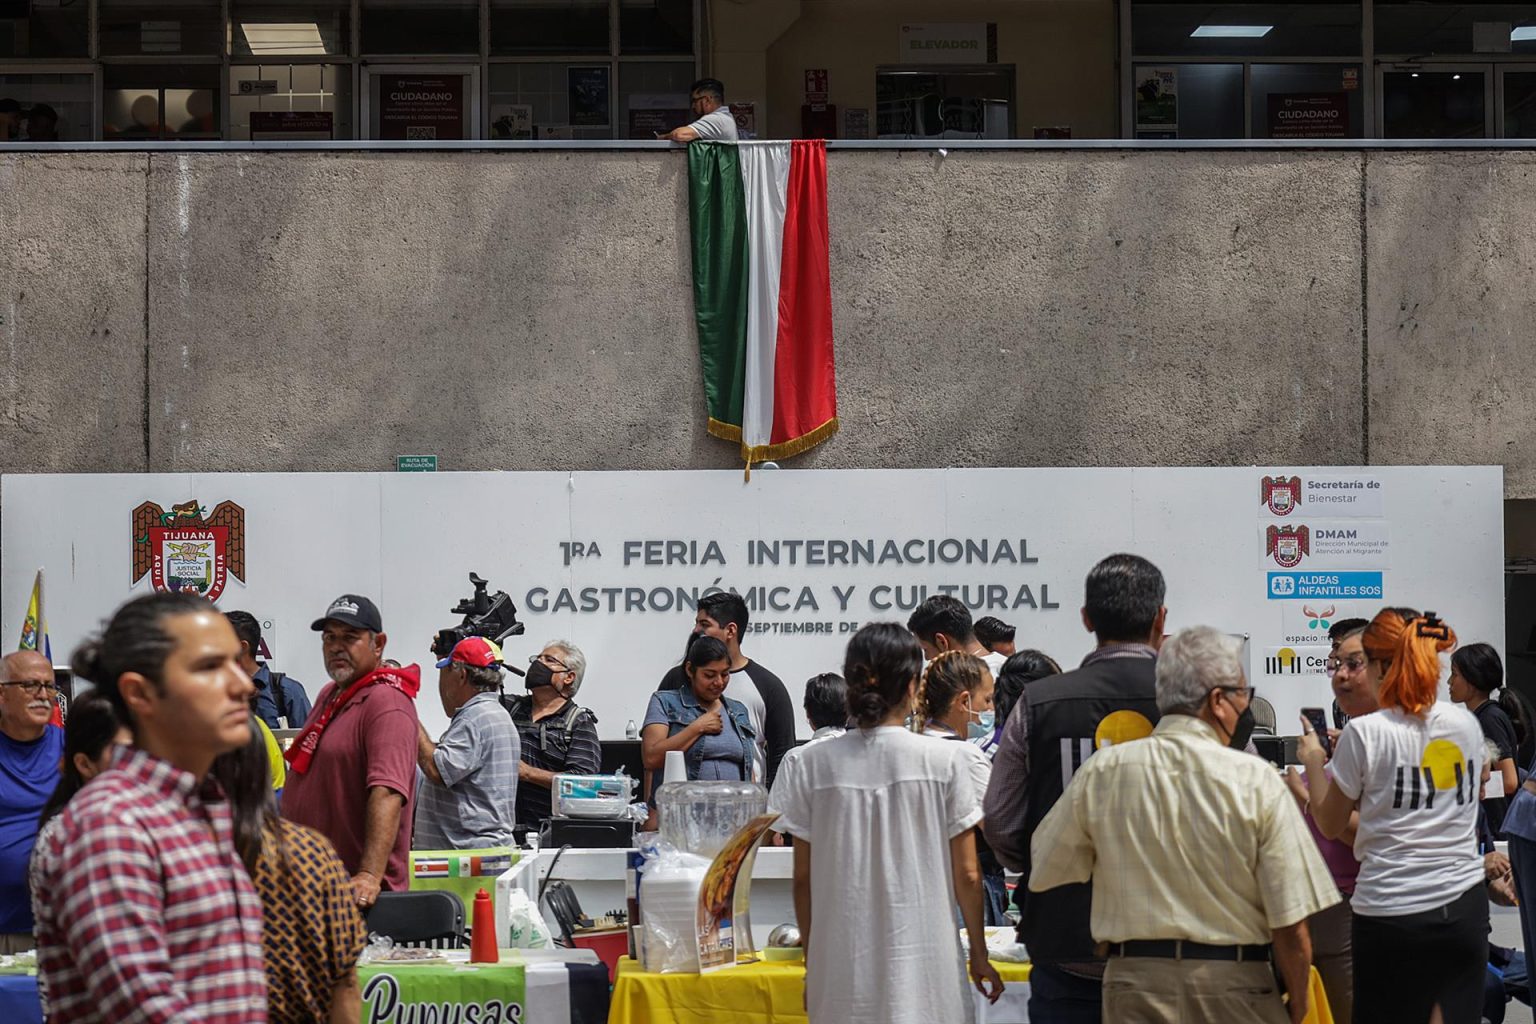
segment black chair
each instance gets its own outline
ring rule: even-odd
[[[365,917],[367,932],[385,935],[401,945],[431,945],[437,948],[467,948],[469,944],[465,931],[465,910],[462,900],[455,893],[439,890],[381,892]]]

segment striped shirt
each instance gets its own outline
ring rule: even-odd
[[[417,849],[433,850],[468,849],[513,845],[519,763],[520,737],[494,691],[475,694],[456,712],[433,752],[433,761],[443,783],[424,777],[419,786],[413,846]]]
[[[366,942],[366,932],[346,870],[327,839],[310,829],[279,818],[276,834],[268,830],[252,879],[261,898],[264,917],[263,942],[269,985],[269,1013],[272,1024],[305,1024],[328,1020],[335,987],[352,975]]]
[[[37,908],[38,968],[46,984],[52,1023],[261,1024],[267,1020],[267,991],[262,956],[262,917],[257,895],[234,849],[230,811],[218,787],[143,751],[122,746],[115,754],[113,765],[70,802],[38,848],[40,888],[46,895]]]
[[[602,752],[595,726],[595,717],[589,709],[580,709],[574,718],[569,747],[564,744],[564,723],[567,704],[561,704],[554,712],[534,721],[532,717],[533,699],[520,695],[504,702],[519,733],[521,761],[531,767],[555,773],[596,775],[601,769]],[[518,785],[516,824],[537,829],[542,820],[552,816],[552,789],[528,781]]]

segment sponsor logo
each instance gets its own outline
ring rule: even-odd
[[[1324,647],[1313,647],[1299,648],[1287,646],[1276,648],[1270,648],[1265,651],[1264,671],[1267,676],[1317,675],[1324,672],[1328,649]]]
[[[1288,515],[1296,509],[1301,500],[1302,482],[1300,476],[1286,477],[1266,477],[1261,480],[1261,504],[1266,505],[1272,514],[1280,516]]]
[[[331,616],[337,613],[343,613],[355,615],[359,612],[359,606],[354,602],[341,600],[334,603],[328,609],[327,615]]]
[[[1330,604],[1316,609],[1309,606],[1304,605],[1302,611],[1307,620],[1307,629],[1312,630],[1320,630],[1325,632],[1331,628],[1330,618],[1334,616],[1337,606]]]
[[[1383,572],[1301,572],[1295,573],[1267,572],[1267,592],[1270,599],[1339,600],[1378,600],[1383,598]]]
[[[157,503],[145,501],[132,512],[132,585],[137,585],[147,574],[155,591],[194,592],[215,602],[224,591],[229,576],[246,583],[244,508],[229,501],[220,502],[210,514],[196,499],[175,505],[168,513]]]
[[[1310,552],[1310,530],[1306,525],[1279,527],[1271,525],[1266,529],[1266,554],[1272,557],[1277,564],[1285,568],[1292,568],[1299,564],[1304,556]]]

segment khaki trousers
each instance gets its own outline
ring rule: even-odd
[[[21,952],[32,950],[36,948],[36,942],[32,933],[0,933],[0,955],[10,955]]]
[[[1288,1024],[1289,1019],[1270,965],[1266,962],[1238,962],[1128,957],[1109,959],[1103,981],[1103,1024]]]

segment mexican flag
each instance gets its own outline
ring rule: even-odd
[[[829,263],[825,143],[819,140],[775,142],[693,142],[688,149],[695,313],[711,434],[738,443],[746,464],[798,454],[829,438],[837,429]]]

